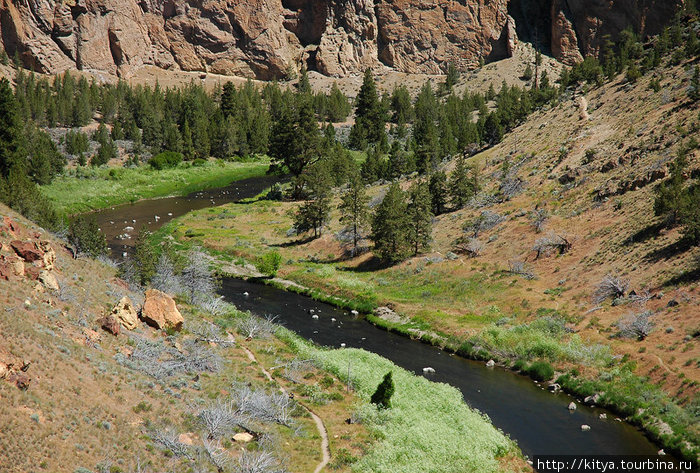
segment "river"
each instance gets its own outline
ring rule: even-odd
[[[261,315],[272,314],[278,316],[281,323],[298,334],[321,345],[339,347],[343,342],[348,347],[362,348],[374,352],[419,375],[423,375],[423,367],[433,367],[436,373],[424,375],[433,381],[448,383],[460,389],[467,403],[488,415],[496,426],[516,440],[524,453],[530,456],[538,454],[632,454],[643,455],[656,454],[658,448],[633,426],[618,420],[609,412],[579,404],[573,413],[566,408],[573,399],[563,393],[551,394],[529,379],[500,368],[487,368],[483,362],[476,362],[446,353],[437,348],[375,327],[360,317],[354,317],[347,312],[309,298],[252,282],[228,278],[223,281],[221,291],[226,299],[240,308]],[[145,200],[96,212],[99,225],[107,237],[112,254],[118,259],[133,248],[135,237],[143,225],[154,231],[169,221],[190,211],[223,204],[255,196],[280,178],[273,176],[244,179],[225,187],[194,193],[187,196]],[[592,429],[585,432],[580,429],[584,423]],[[318,319],[312,319],[311,310],[318,315]],[[604,412],[608,419],[599,418]]]

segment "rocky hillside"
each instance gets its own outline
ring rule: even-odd
[[[325,75],[344,76],[371,67],[386,67],[409,73],[442,73],[451,61],[463,69],[475,66],[481,58],[496,60],[511,56],[517,39],[537,44],[565,63],[577,62],[585,54],[595,53],[608,34],[614,36],[629,25],[643,35],[656,33],[682,4],[684,0],[617,0],[613,1],[551,0],[437,0],[251,0],[244,2],[233,0],[188,1],[184,0],[3,0],[0,4],[0,34],[4,48],[10,56],[18,53],[24,65],[38,72],[53,73],[71,69],[89,70],[127,77],[146,64],[169,70],[198,71],[250,77],[266,80],[292,75],[302,64]]]
[[[301,379],[277,377],[296,356],[277,338],[243,340],[230,329],[218,328],[206,319],[212,316],[156,290],[133,290],[114,275],[114,268],[87,258],[74,259],[64,243],[0,204],[0,422],[4,434],[0,435],[0,471],[9,473],[35,471],[63,471],[68,472],[217,471],[217,462],[231,464],[266,456],[269,465],[276,465],[274,458],[285,458],[285,467],[293,471],[312,471],[319,462],[328,462],[329,445],[320,448],[327,429],[335,434],[329,446],[352,459],[361,451],[350,442],[369,443],[364,425],[345,423],[358,396],[346,392],[343,384],[307,363],[294,368]],[[203,420],[226,402],[243,403],[242,394],[263,402],[280,403],[279,418],[273,423],[253,414],[242,428],[218,423],[218,432],[205,433],[212,424]],[[313,394],[315,418],[300,406]],[[274,363],[277,367],[274,384],[272,375],[262,373]],[[347,464],[335,461],[334,467],[348,472]],[[278,388],[290,389],[279,395]]]

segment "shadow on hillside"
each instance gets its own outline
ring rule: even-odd
[[[337,268],[338,270],[350,272],[356,272],[360,273],[365,272],[371,272],[389,268],[394,265],[383,262],[376,256],[372,256],[372,257],[362,262],[356,266],[351,267],[347,267]]]
[[[311,242],[317,238],[313,236],[314,235],[307,237],[289,241],[287,242],[276,244],[270,244],[269,247],[286,248],[300,246]]]
[[[670,286],[682,285],[696,282],[700,280],[700,268],[690,271],[686,271],[678,275],[673,277],[664,283],[663,286],[667,287]]]
[[[665,227],[665,222],[658,222],[660,223],[653,224],[641,229],[635,233],[629,236],[624,242],[624,246],[630,246],[635,244],[644,242],[650,239],[656,238]]]
[[[644,256],[645,261],[652,263],[655,263],[678,255],[684,253],[692,248],[693,244],[689,239],[683,238],[662,248],[651,251]]]

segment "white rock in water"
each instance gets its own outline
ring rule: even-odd
[[[331,318],[331,321],[334,322],[337,320],[335,318]]]
[[[312,314],[312,319],[316,320],[317,319],[319,318],[318,315],[314,314],[313,316]]]
[[[435,369],[431,367],[424,367],[423,369],[423,373],[435,373]]]
[[[132,219],[132,223],[136,223],[136,220],[134,219]]]
[[[172,216],[173,214],[172,213],[168,213],[168,216]]]
[[[128,226],[124,228],[125,233],[126,232],[129,232],[134,230],[134,227],[130,226]]]
[[[242,294],[246,297],[250,296],[249,295],[249,294],[247,291]]]
[[[605,413],[601,413],[599,416],[600,419],[607,419],[607,415]]]
[[[658,451],[657,454],[661,456],[665,456],[666,454],[664,450],[662,449]]]
[[[585,424],[581,425],[581,430],[584,431],[590,431],[591,429],[592,428],[588,425]]]
[[[356,310],[352,310],[351,313],[354,317],[355,316],[359,315],[359,312]]]
[[[128,253],[127,255],[127,252],[123,252],[122,255],[123,257],[127,257]]]
[[[495,361],[493,360],[489,360],[486,364],[486,366],[490,368],[495,366]]]
[[[572,402],[568,405],[568,409],[571,411],[575,411],[577,408],[576,404],[573,402]]]
[[[341,348],[345,348],[346,346],[346,344],[345,343],[341,343],[340,346]]]

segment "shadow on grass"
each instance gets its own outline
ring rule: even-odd
[[[390,266],[394,266],[381,261],[377,256],[372,256],[372,257],[364,261],[357,266],[336,268],[341,271],[354,272],[362,273],[363,272],[371,272],[392,267]]]
[[[689,239],[683,238],[662,248],[651,251],[644,256],[644,258],[647,262],[654,263],[673,257],[686,252],[693,247],[693,242]]]
[[[694,269],[696,270],[686,271],[673,277],[664,283],[663,284],[664,288],[665,287],[680,285],[684,285],[696,282],[700,280],[700,268]]]
[[[630,246],[639,243],[645,242],[649,240],[657,237],[660,233],[666,226],[666,222],[658,222],[660,223],[653,224],[646,227],[629,236],[624,242],[624,246]]]

